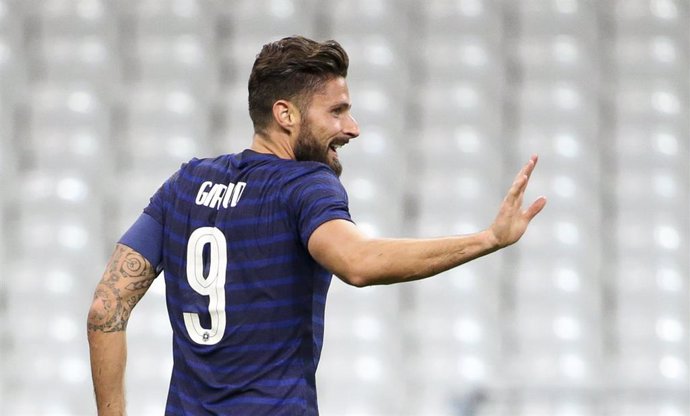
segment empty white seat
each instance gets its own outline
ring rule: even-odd
[[[14,42],[11,38],[0,34],[0,97],[3,107],[12,105],[17,102],[24,100],[28,75],[26,59],[24,50],[18,42]]]
[[[197,94],[204,96],[212,96],[216,90],[218,81],[218,65],[215,58],[215,54],[211,53],[215,48],[215,43],[209,43],[204,38],[191,35],[163,36],[142,37],[137,40],[134,54],[133,71],[134,82],[140,83],[168,85],[178,83],[186,83],[192,86]]]
[[[250,69],[252,64],[244,75],[242,79],[222,86],[215,103],[215,110],[217,113],[217,118],[221,123],[216,126],[220,129],[215,133],[220,135],[212,145],[216,152],[223,153],[238,152],[250,146],[254,131],[252,122],[249,115],[248,104],[248,92],[247,88]]]
[[[301,35],[311,38],[315,36],[318,22],[320,17],[318,3],[313,0],[287,0],[283,1],[267,0],[241,0],[235,2],[232,7],[228,7],[224,14],[228,14],[228,19],[231,23],[233,32],[240,38],[252,37],[256,36],[264,38],[265,42],[279,39],[286,36]]]
[[[490,183],[503,174],[503,151],[502,146],[504,142],[500,126],[470,122],[465,124],[451,122],[446,125],[433,125],[425,126],[407,142],[407,148],[412,150],[414,157],[412,164],[426,171],[436,172],[441,175],[445,173],[450,174],[464,172],[471,172],[486,177]]]
[[[39,170],[51,172],[62,172],[77,171],[89,177],[91,182],[104,185],[109,182],[114,172],[115,161],[110,156],[114,150],[106,135],[110,131],[95,131],[89,128],[66,128],[60,129],[48,126],[33,129],[31,133],[33,142],[40,142],[40,146],[36,146],[26,150],[26,154],[32,162],[32,166]]]
[[[419,100],[420,118],[423,126],[433,126],[442,123],[447,125],[451,122],[461,125],[477,123],[481,125],[486,126],[499,123],[500,115],[497,110],[502,104],[502,90],[496,85],[485,85],[476,82],[460,80],[451,83],[441,80],[431,80],[419,88],[417,98]]]
[[[390,345],[386,348],[377,348],[373,350],[363,351],[357,354],[339,355],[330,355],[329,347],[325,346],[319,365],[319,373],[317,380],[320,397],[320,410],[325,413],[348,414],[398,414],[404,411],[401,407],[402,403],[396,399],[402,385],[399,367],[396,360],[395,345]],[[343,388],[351,392],[347,397],[342,395]],[[325,406],[321,405],[325,401]]]
[[[85,129],[99,136],[106,137],[110,127],[110,97],[102,95],[87,85],[73,84],[68,85],[57,83],[46,82],[36,84],[32,89],[29,101],[29,142],[23,145],[30,149],[41,144],[41,137],[36,137],[35,133],[44,132],[49,129],[74,131],[81,129]]]
[[[150,199],[160,187],[180,166],[170,169],[154,169],[144,166],[132,166],[117,173],[111,190],[111,196],[113,203],[109,208],[109,217],[112,216],[113,220],[107,235],[106,241],[110,242],[117,241],[126,230],[133,224],[149,203]],[[117,195],[127,194],[128,198],[118,198]]]
[[[429,36],[420,41],[420,49],[418,63],[428,80],[447,80],[468,79],[491,86],[502,85],[506,76],[504,59],[499,45],[487,36],[472,34],[457,36],[450,36],[446,34],[440,34]]]
[[[519,93],[519,100],[518,115],[521,121],[531,123],[561,123],[569,121],[576,123],[592,123],[596,118],[597,107],[596,102],[596,82],[589,83],[582,80],[575,82],[565,79],[561,80],[543,82],[541,81],[525,82]]]
[[[509,367],[507,372],[510,382],[519,385],[523,388],[573,388],[590,386],[602,376],[602,360],[597,351],[590,351],[572,347],[565,349],[559,350],[547,345],[534,345],[529,348],[511,357]]]
[[[403,85],[409,83],[409,72],[406,57],[407,50],[403,48],[390,37],[380,33],[365,34],[357,33],[340,34],[336,39],[348,53],[351,65],[348,69],[348,84],[353,85],[365,84],[370,85],[377,85],[386,89],[396,91]]]
[[[615,98],[616,110],[616,115],[622,123],[634,122],[641,123],[653,123],[665,124],[673,127],[687,125],[688,121],[687,109],[689,105],[687,93],[683,89],[682,84],[677,80],[670,78],[652,78],[642,82],[636,79],[621,79]]]
[[[60,37],[81,38],[87,36],[102,36],[108,39],[112,39],[116,36],[117,24],[113,3],[103,0],[83,0],[78,2],[67,0],[48,0],[34,3],[30,9],[31,13],[37,15],[41,31],[41,36],[45,39]]]
[[[373,125],[391,131],[395,131],[404,127],[404,111],[403,106],[410,93],[409,91],[402,90],[386,82],[379,82],[374,79],[365,80],[361,79],[356,79],[348,82],[350,97],[353,104],[352,113],[354,117],[359,123],[361,127],[366,128],[366,126]]]
[[[682,179],[690,164],[690,160],[685,157],[690,151],[690,143],[683,139],[684,135],[682,129],[663,124],[657,125],[638,122],[621,123],[616,130],[614,139],[616,148],[615,158],[621,172],[629,173],[633,166],[640,170],[652,170],[677,171],[678,179]]]
[[[659,209],[650,215],[649,206],[644,209],[622,209],[617,218],[617,225],[614,237],[617,250],[620,254],[629,253],[644,256],[651,259],[656,257],[663,258],[667,256],[671,258],[682,256],[686,254],[690,244],[688,232],[688,217],[678,216],[687,211],[687,205],[681,206],[671,210],[663,210]]]
[[[688,266],[688,259],[682,256],[674,257],[666,257],[656,256],[653,251],[646,256],[629,250],[619,255],[615,264],[616,272],[613,283],[619,296],[634,300],[636,296],[643,297],[655,304],[681,305],[686,302],[685,295],[687,293],[690,270]]]
[[[517,17],[520,21],[521,30],[528,35],[547,35],[555,33],[567,33],[590,39],[594,38],[597,32],[596,21],[597,8],[590,3],[582,1],[578,2],[569,1],[535,0],[528,0],[513,4],[517,11]]]
[[[100,256],[103,252],[101,239],[103,234],[103,225],[79,213],[75,213],[71,215],[63,214],[59,216],[51,217],[51,212],[47,207],[45,212],[32,214],[22,215],[22,219],[15,225],[16,237],[16,250],[26,256],[34,256],[38,253],[46,253],[43,257],[46,261],[50,258],[59,258],[63,256],[67,258],[74,259],[86,256],[90,253]]]
[[[42,80],[63,85],[72,83],[87,84],[109,95],[114,95],[122,84],[121,62],[118,56],[113,54],[113,46],[102,37],[94,36],[72,38],[64,37],[45,37],[38,44],[34,53],[33,69]]]
[[[600,312],[599,305],[601,301],[599,271],[602,264],[594,257],[586,265],[576,259],[565,255],[557,257],[551,257],[540,262],[523,261],[516,265],[510,265],[510,282],[515,300],[520,304],[528,307],[533,303],[537,303],[537,307],[552,308],[564,307],[564,311],[571,310],[575,313],[584,314],[587,319],[595,319]]]
[[[345,3],[339,1],[331,0],[327,5],[332,8],[329,15],[333,16],[331,23],[331,32],[333,37],[337,39],[342,35],[355,34],[368,34],[375,33],[386,34],[393,39],[403,42],[403,35],[407,27],[406,12],[408,7],[407,3],[391,0],[357,0],[353,2]]]
[[[411,2],[410,5],[417,14],[421,15],[429,33],[441,35],[445,34],[451,37],[464,34],[481,34],[496,40],[500,38],[503,32],[502,7],[499,1],[453,0],[431,0],[423,3]]]
[[[154,0],[122,0],[121,9],[128,19],[131,19],[135,30],[135,35],[139,37],[158,36],[173,36],[190,34],[209,40],[213,38],[215,26],[215,6],[214,2],[199,0],[176,0],[172,1]]]
[[[617,386],[624,389],[648,389],[652,388],[670,390],[687,391],[688,385],[688,364],[685,351],[682,355],[672,354],[662,354],[646,346],[641,346],[635,350],[631,349],[619,353],[615,358],[612,367]]]
[[[657,78],[664,76],[677,79],[680,83],[689,60],[687,44],[676,37],[661,35],[640,36],[635,34],[621,36],[616,42],[614,59],[616,67],[620,74],[624,74],[628,76],[647,76]]]
[[[179,165],[195,156],[200,157],[209,154],[208,143],[210,118],[205,97],[194,92],[188,85],[158,86],[142,83],[136,88],[129,89],[126,112],[127,128],[117,145],[124,156],[124,166],[137,166],[171,170],[176,169]]]
[[[575,82],[584,82],[588,83],[595,82],[599,79],[599,62],[593,50],[594,41],[576,36],[560,34],[551,36],[532,36],[523,38],[518,41],[515,49],[516,59],[520,66],[523,79],[529,82],[533,80],[543,82],[547,80],[571,80]]]
[[[641,0],[618,0],[613,4],[611,17],[615,20],[618,33],[643,34],[671,34],[675,36],[683,36],[681,34],[685,29],[688,16],[690,13],[686,3],[676,0],[655,0],[651,1]]]
[[[0,3],[0,36],[8,38],[16,42],[20,36],[25,16],[24,4],[10,0],[2,0]]]

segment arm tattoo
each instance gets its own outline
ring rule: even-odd
[[[125,330],[132,310],[154,281],[156,274],[149,262],[137,253],[133,253],[129,248],[117,244],[117,246],[106,271],[95,291],[93,304],[100,307],[92,308],[89,314],[87,326],[89,331],[114,332]]]

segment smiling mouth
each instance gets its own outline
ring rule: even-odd
[[[336,153],[337,153],[338,150],[346,144],[349,142],[347,141],[341,141],[333,143],[332,142],[329,146],[329,149]]]

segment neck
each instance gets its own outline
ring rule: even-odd
[[[252,141],[250,149],[258,153],[271,154],[283,159],[295,159],[294,152],[292,148],[289,136],[285,134],[269,133],[268,134],[255,132]]]

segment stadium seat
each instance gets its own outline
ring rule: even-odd
[[[205,40],[213,39],[215,26],[215,2],[196,0],[177,0],[173,1],[153,0],[122,0],[120,8],[125,18],[132,22],[137,37],[144,38],[150,36],[168,36],[191,35],[198,36]]]
[[[596,32],[596,7],[587,2],[579,1],[527,0],[514,5],[521,29],[527,36],[534,35],[545,37],[557,33],[574,35],[584,39],[594,39]]]
[[[47,0],[29,5],[29,13],[37,18],[37,22],[40,26],[41,35],[44,39],[61,38],[68,38],[77,39],[92,36],[104,37],[109,40],[113,40],[117,31],[117,21],[113,3],[102,0],[82,0],[77,2],[66,0]]]
[[[215,54],[210,52],[215,48],[215,44],[193,35],[179,35],[175,36],[150,36],[137,39],[133,54],[132,71],[132,79],[135,84],[144,82],[150,85],[160,84],[165,86],[177,83],[185,83],[190,85],[199,95],[212,97],[217,88],[219,76],[215,59]]]
[[[184,162],[194,156],[201,157],[208,154],[209,121],[208,104],[203,95],[199,95],[190,85],[182,83],[169,86],[164,86],[142,83],[128,91],[127,105],[125,109],[126,124],[127,128],[117,144],[123,156],[123,168],[147,167],[151,169],[168,169],[171,174]]]
[[[485,2],[473,0],[433,0],[423,3],[410,2],[413,8],[422,18],[427,30],[438,35],[445,35],[452,39],[459,35],[468,34],[472,35],[479,34],[498,40],[503,32],[502,11],[502,6],[499,1],[489,1]]]
[[[503,58],[500,53],[500,46],[491,40],[488,36],[478,35],[466,35],[450,37],[446,34],[439,34],[433,33],[422,40],[420,46],[420,55],[417,59],[428,80],[446,80],[450,81],[460,79],[474,81],[484,85],[491,86],[501,85],[505,76],[503,65]]]
[[[499,114],[494,110],[501,107],[501,89],[494,85],[487,86],[469,81],[460,80],[450,84],[442,80],[431,80],[419,89],[419,103],[421,123],[426,126],[433,126],[443,122],[447,123],[451,120],[458,124],[478,124],[484,126],[489,126],[498,122]]]
[[[617,30],[621,33],[652,34],[667,34],[682,38],[680,34],[684,29],[683,22],[687,20],[690,10],[684,2],[676,0],[634,0],[630,1],[624,0],[617,0],[612,8],[613,13],[611,15],[617,26]]]
[[[74,83],[87,84],[109,95],[114,94],[122,80],[120,63],[117,57],[112,55],[112,46],[104,38],[96,36],[78,38],[60,37],[45,37],[36,44],[36,50],[32,52],[34,56],[33,68],[37,76],[48,82],[67,84]]]
[[[34,135],[49,129],[72,131],[80,129],[87,129],[97,134],[101,137],[107,137],[110,120],[109,97],[101,95],[87,85],[73,84],[68,85],[51,82],[35,83],[32,89],[29,104],[29,134],[28,141],[20,146],[20,150],[30,151],[41,145],[41,137]]]
[[[546,37],[537,36],[525,37],[518,42],[516,49],[516,59],[520,64],[523,71],[523,78],[528,82],[533,80],[544,81],[552,80],[557,81],[590,82],[598,76],[598,59],[595,54],[596,50],[592,46],[592,41],[581,37],[563,34],[559,34]]]
[[[26,58],[23,50],[18,43],[9,37],[0,34],[0,97],[3,101],[3,106],[10,108],[17,102],[23,100],[26,93],[27,75]]]
[[[666,77],[674,77],[681,78],[684,70],[688,64],[688,52],[687,43],[671,36],[661,35],[642,36],[636,34],[622,35],[615,46],[615,61],[621,72],[628,76],[661,78]]]
[[[336,38],[345,35],[357,33],[363,34],[388,34],[391,38],[403,42],[402,34],[407,26],[407,3],[390,0],[358,0],[352,3],[346,3],[332,0],[327,3],[333,9],[329,12],[332,17],[330,29],[332,35]]]
[[[264,43],[287,36],[298,35],[313,37],[316,32],[316,27],[323,16],[314,0],[288,0],[282,1],[262,0],[258,1],[252,0],[242,0],[234,3],[233,7],[229,7],[222,13],[227,15],[232,28],[233,34],[241,38],[260,37]],[[255,52],[259,50],[255,48]]]
[[[254,131],[248,110],[248,95],[247,86],[251,65],[250,63],[242,80],[224,84],[219,92],[215,103],[217,114],[217,118],[222,121],[222,125],[217,125],[217,137],[215,137],[211,146],[214,151],[222,154],[241,151],[250,146]]]
[[[233,2],[198,0],[0,0],[0,172],[4,191],[0,200],[0,259],[3,269],[0,297],[0,414],[93,414],[94,401],[84,395],[90,384],[87,344],[83,332],[84,314],[114,243],[133,222],[162,183],[188,158],[240,151],[249,146],[253,131],[247,110],[247,82],[255,56],[264,43],[292,34],[340,41],[350,55],[349,88],[362,135],[340,151],[352,218],[366,234],[384,237],[427,237],[474,232],[488,227],[514,175],[533,152],[541,156],[524,201],[545,195],[550,202],[517,245],[431,279],[402,285],[356,289],[334,277],[327,306],[326,339],[317,378],[321,413],[358,416],[399,414],[503,416],[688,415],[690,383],[690,291],[690,164],[688,72],[690,8],[685,0],[618,0],[606,3],[577,0],[373,0],[342,1],[288,0],[240,0]],[[128,399],[130,414],[163,414],[171,364],[169,323],[165,310],[164,281],[161,275],[134,311],[129,327]]]

